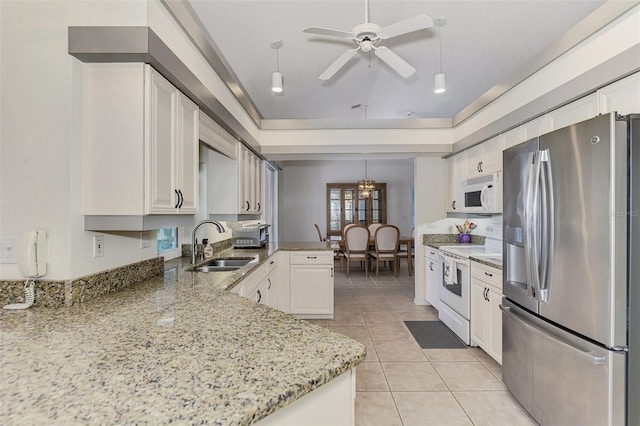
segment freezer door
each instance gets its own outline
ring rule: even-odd
[[[549,245],[542,239],[543,252],[548,248],[548,274],[545,286],[549,292],[539,306],[540,315],[569,329],[610,347],[626,346],[626,210],[627,147],[625,134],[613,138],[614,114],[608,114],[540,136],[540,150],[547,155],[547,167],[551,171],[543,174],[542,191],[541,200],[549,200],[549,224],[553,229],[554,237],[549,238]],[[543,217],[540,224],[547,222]]]
[[[526,185],[530,154],[538,151],[538,137],[503,151],[503,158],[503,246],[504,260],[503,289],[504,295],[530,310],[537,312],[538,308],[538,302],[533,296],[533,291],[526,268],[525,229],[525,204],[527,193]]]
[[[503,299],[503,380],[507,387],[534,418],[542,425],[623,425],[625,421],[625,373],[626,353],[609,351],[555,327]]]

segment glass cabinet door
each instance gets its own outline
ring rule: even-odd
[[[332,239],[337,239],[341,238],[344,226],[350,223],[356,223],[360,225],[367,226],[372,223],[386,223],[386,183],[377,183],[369,198],[365,198],[361,196],[357,183],[331,183],[327,185],[327,221],[328,237]]]

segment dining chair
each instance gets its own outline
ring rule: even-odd
[[[350,263],[355,261],[363,263],[364,266],[365,276],[368,277],[369,256],[368,252],[369,242],[369,231],[366,227],[354,224],[353,226],[345,227],[345,247],[344,256],[346,260],[347,277],[350,275]]]
[[[322,236],[320,229],[318,225],[314,223],[314,225],[316,229],[319,239],[319,241],[325,241],[325,240]]]
[[[383,225],[377,228],[374,238],[375,249],[369,251],[369,256],[376,260],[376,277],[379,273],[379,265],[380,261],[385,262],[389,262],[396,276],[398,275],[399,264],[399,260],[397,256],[400,234],[399,227],[392,225]]]
[[[407,261],[408,272],[409,276],[413,275],[414,264],[415,250],[415,226],[411,233],[411,242],[404,247],[405,248],[400,247],[398,251],[398,265],[402,259],[406,259]]]
[[[384,225],[381,223],[372,223],[368,225],[368,228],[370,233],[370,237],[373,238],[374,238],[376,230],[381,226]]]
[[[355,223],[348,223],[343,227],[342,236],[344,240],[346,237],[346,232],[350,227],[358,225]]]

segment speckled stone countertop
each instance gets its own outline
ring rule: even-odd
[[[502,257],[493,256],[487,257],[480,257],[470,256],[470,260],[472,260],[479,263],[502,270],[503,266]]]
[[[256,265],[233,272],[197,273],[188,271],[189,259],[181,258],[166,263],[164,274],[106,296],[73,306],[57,308],[33,308],[18,312],[0,311],[0,417],[3,425],[44,424],[190,424],[245,425],[253,423],[349,370],[364,360],[366,352],[363,345],[349,338],[251,301],[225,290],[234,286]],[[275,244],[263,250],[225,250],[219,256],[244,256],[254,252],[263,262],[274,250],[323,250],[317,246]]]

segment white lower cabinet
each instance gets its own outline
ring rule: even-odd
[[[302,318],[333,318],[334,312],[334,275],[333,252],[290,252],[289,292],[290,298],[290,313]]]
[[[471,340],[502,365],[502,318],[499,306],[501,302],[502,294],[501,288],[502,284],[502,272],[498,269],[472,261],[471,266]]]
[[[259,426],[346,426],[355,425],[356,369],[355,368],[343,374],[261,420],[255,424]]]
[[[230,291],[234,293],[300,318],[315,319],[332,319],[334,314],[334,277],[333,252],[329,251],[313,252],[309,251],[299,252],[292,252],[282,251],[273,254],[266,261],[250,274],[237,286]]]

